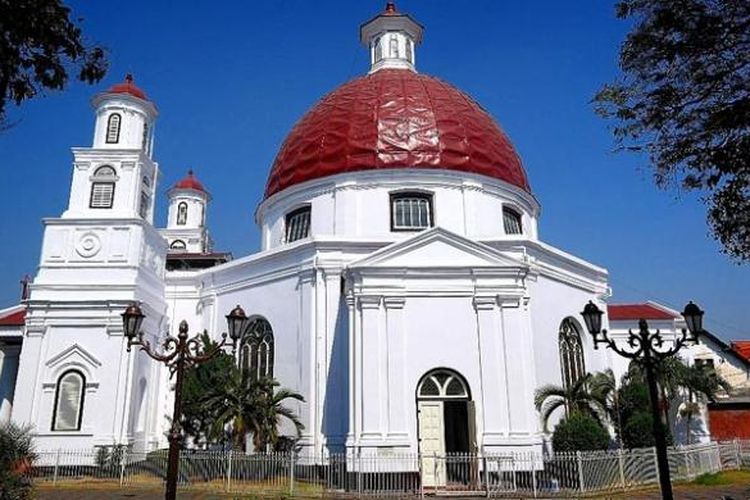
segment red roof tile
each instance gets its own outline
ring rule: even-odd
[[[734,341],[730,343],[732,349],[749,362],[750,362],[750,341]]]
[[[0,316],[0,326],[23,326],[25,323],[25,317],[26,313],[25,309],[22,309]]]
[[[609,321],[636,320],[643,319],[650,320],[671,320],[680,317],[650,304],[611,304],[607,306]]]

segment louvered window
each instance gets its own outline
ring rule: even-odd
[[[121,117],[118,113],[114,113],[109,116],[107,124],[106,143],[119,143],[120,128],[121,122]]]
[[[286,242],[288,243],[309,237],[310,226],[311,208],[307,206],[295,210],[286,215]]]
[[[433,226],[432,196],[427,194],[413,193],[402,193],[391,196],[391,208],[392,230],[421,230]]]
[[[503,208],[503,219],[504,229],[506,234],[522,234],[521,215],[513,209],[507,208]]]
[[[92,178],[92,183],[90,199],[90,208],[100,208],[105,209],[112,208],[113,204],[115,188],[116,173],[113,167],[106,165],[96,169]]]
[[[75,431],[80,430],[82,417],[84,399],[85,383],[85,378],[79,371],[68,371],[59,378],[57,385],[52,425],[52,431]]]
[[[139,211],[141,218],[146,219],[148,218],[149,210],[150,205],[151,201],[150,195],[144,191],[141,194]]]

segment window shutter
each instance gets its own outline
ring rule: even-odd
[[[113,204],[113,199],[115,184],[108,182],[94,182],[92,185],[90,208],[112,208]]]

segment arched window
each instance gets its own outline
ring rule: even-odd
[[[443,369],[436,369],[426,374],[422,379],[417,389],[417,394],[419,399],[470,399],[470,395],[468,387],[464,379],[457,373],[451,370]]]
[[[54,431],[78,431],[81,427],[85,388],[85,378],[83,374],[76,370],[69,370],[62,374],[57,382],[51,429]]]
[[[399,53],[398,40],[397,36],[394,34],[390,36],[389,45],[389,57],[394,58],[400,58]]]
[[[570,387],[586,374],[582,342],[580,332],[576,323],[570,318],[566,318],[561,322],[559,333],[559,345],[562,376],[562,380],[564,387]]]
[[[306,206],[297,209],[287,214],[285,220],[285,230],[286,242],[288,243],[308,237],[310,229],[311,208],[310,206]]]
[[[177,225],[185,225],[187,221],[188,210],[188,206],[186,202],[180,202],[178,206],[177,215],[177,219],[176,221]]]
[[[503,221],[505,234],[522,234],[521,216],[518,212],[511,208],[507,207],[503,207]]]
[[[274,363],[274,339],[272,329],[268,321],[263,318],[256,318],[251,321],[241,340],[240,365],[243,370],[249,371],[250,375],[253,379],[257,379],[265,377],[273,377]]]
[[[148,123],[144,123],[142,138],[142,149],[147,152],[148,152],[147,144],[148,142],[149,127]]]
[[[177,239],[173,241],[170,245],[170,249],[181,250],[185,250],[186,248],[186,243],[182,240]]]
[[[428,228],[433,226],[432,194],[406,192],[405,193],[397,193],[391,194],[391,222],[392,230],[397,231],[416,231]]]
[[[106,135],[106,143],[110,143],[115,144],[119,142],[120,129],[121,121],[121,115],[117,113],[113,113],[108,116]]]
[[[112,208],[115,189],[115,183],[117,179],[115,169],[110,166],[106,165],[98,168],[94,173],[92,177],[92,184],[90,198],[90,208],[96,208],[107,209]]]
[[[406,58],[408,62],[413,63],[413,47],[411,39],[407,39],[405,44],[406,52]]]
[[[378,62],[382,60],[383,56],[382,52],[381,39],[380,37],[379,37],[375,39],[374,44],[374,62]]]

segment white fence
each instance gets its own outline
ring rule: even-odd
[[[290,453],[246,455],[235,452],[182,451],[180,460],[178,483],[180,488],[250,494],[294,494],[327,497],[340,493],[350,496],[395,496],[400,497],[454,494],[479,494],[490,497],[560,497],[619,492],[658,485],[658,475],[654,448],[554,454],[511,453],[500,455],[465,454],[422,456],[414,454],[369,456],[348,454],[300,455]],[[29,474],[38,483],[44,482],[49,487],[75,484],[108,483],[124,488],[161,487],[166,477],[167,455],[165,451],[138,453],[111,448],[92,450],[57,450],[40,452]],[[673,448],[668,452],[672,481],[689,480],[703,474],[750,466],[750,441],[735,441],[726,443],[712,443]]]

